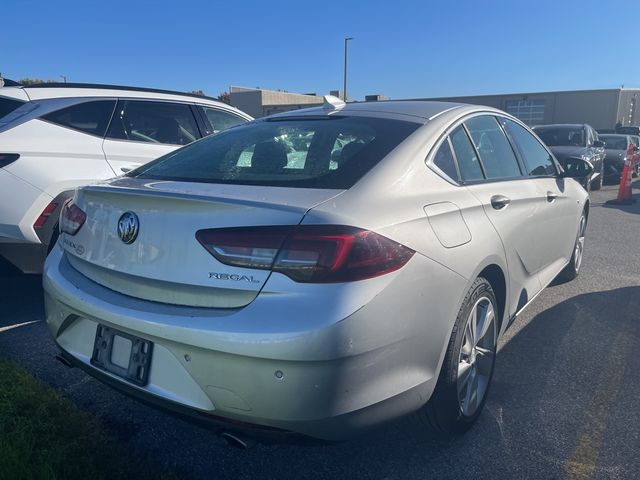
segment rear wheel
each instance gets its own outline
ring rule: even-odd
[[[567,265],[557,277],[562,281],[570,281],[574,279],[578,276],[582,262],[584,249],[585,239],[587,220],[585,212],[583,212],[580,220],[578,232],[571,259]]]
[[[436,387],[431,399],[417,414],[433,430],[440,435],[447,437],[462,433],[469,429],[479,416],[486,400],[494,369],[497,341],[497,303],[490,283],[485,278],[478,278],[471,287],[458,314]]]

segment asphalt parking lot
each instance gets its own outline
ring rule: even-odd
[[[421,478],[514,478],[627,479],[640,477],[640,263],[640,203],[627,207],[609,207],[603,202],[616,196],[616,186],[593,192],[583,270],[575,282],[551,286],[539,296],[503,337],[492,389],[485,411],[477,424],[466,436],[447,443],[431,438],[409,417],[349,443],[322,446],[258,445],[247,451],[233,449],[211,432],[146,407],[114,391],[76,369],[69,369],[54,360],[56,349],[44,323],[41,277],[15,274],[5,267],[0,275],[0,357],[15,359],[82,409],[97,415],[130,449],[183,473],[188,478],[377,478],[392,479]]]

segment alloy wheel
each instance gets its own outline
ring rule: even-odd
[[[490,299],[486,297],[480,297],[475,303],[468,317],[464,330],[463,342],[460,350],[458,367],[457,380],[458,399],[461,411],[466,416],[473,416],[482,403],[487,391],[492,372],[496,350],[496,335],[495,308]]]

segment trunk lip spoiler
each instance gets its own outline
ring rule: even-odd
[[[91,185],[80,188],[79,192],[103,193],[118,194],[145,197],[167,198],[179,200],[194,201],[205,203],[263,207],[286,212],[304,213],[342,194],[348,190],[321,190],[331,194],[314,202],[310,205],[295,205],[282,203],[275,201],[252,199],[236,198],[232,196],[212,194],[208,195],[196,193],[165,191],[167,190],[153,190],[142,187],[138,187],[105,185]]]

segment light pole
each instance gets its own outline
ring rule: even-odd
[[[343,96],[343,101],[347,103],[347,76],[348,54],[348,41],[353,40],[353,37],[346,37],[344,40],[344,73]]]
[[[61,75],[59,76],[63,79],[64,83],[67,83],[67,76],[63,75]]]

